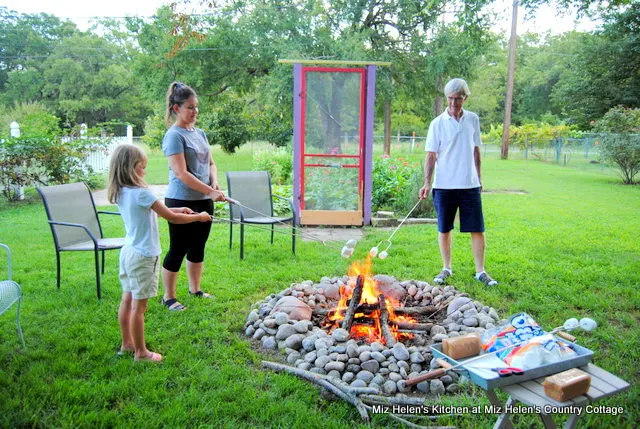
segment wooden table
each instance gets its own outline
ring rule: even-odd
[[[500,414],[493,428],[513,428],[509,415],[519,411],[518,408],[522,407],[522,412],[534,412],[538,414],[546,428],[555,428],[556,426],[552,418],[553,414],[567,414],[571,415],[563,427],[570,429],[575,427],[580,417],[580,413],[584,414],[588,405],[622,392],[630,387],[629,383],[606,371],[590,363],[578,368],[591,375],[591,386],[587,393],[565,402],[559,402],[546,396],[542,384],[547,376],[510,385],[498,387],[510,395],[506,404],[502,405],[493,390],[485,391],[491,403]]]

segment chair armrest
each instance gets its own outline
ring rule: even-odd
[[[84,229],[94,243],[95,246],[98,247],[98,242],[96,238],[91,232],[88,228],[88,227],[82,224],[71,223],[65,222],[60,222],[48,220],[49,224],[73,227],[78,227]]]
[[[293,206],[292,199],[288,198],[285,198],[278,195],[272,195],[275,197],[279,199],[287,201],[289,204],[289,208],[292,214],[295,215],[294,207]],[[294,218],[294,225],[295,223],[295,216]]]
[[[97,213],[102,214],[117,215],[121,216],[121,213],[117,212],[105,211],[97,211]]]
[[[6,249],[7,253],[7,263],[8,279],[6,279],[12,281],[12,271],[11,256],[11,252],[10,248],[6,245],[2,243],[0,243],[0,247]]]

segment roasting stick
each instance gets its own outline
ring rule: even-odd
[[[388,239],[380,241],[378,245],[374,247],[370,250],[370,256],[375,258],[377,255],[381,259],[385,259],[388,255],[388,251],[392,244],[391,240],[393,237],[417,207],[422,200],[418,200],[418,201],[391,234]],[[388,243],[387,247],[381,252],[379,252],[379,247],[384,243]]]
[[[294,235],[299,238],[305,238],[309,240],[319,242],[323,244],[324,246],[335,249],[340,249],[342,246],[336,243],[323,240],[315,236],[303,233],[296,232]],[[266,231],[271,232],[271,228],[261,226],[257,224],[248,223],[229,219],[219,217],[215,219],[225,222],[239,225],[242,224],[250,226],[256,229],[260,229]],[[274,232],[288,236],[291,236],[291,232],[274,229]]]
[[[275,221],[279,224],[289,229],[294,229],[296,228],[287,223],[253,209],[244,205],[238,201],[226,196],[225,201],[229,203],[246,209],[263,217],[271,219]],[[324,246],[338,249],[340,245],[332,244],[330,245],[328,242],[308,233],[300,231],[297,231],[293,234],[298,237],[304,238],[322,243]],[[259,226],[254,224],[229,219],[217,218],[230,223],[250,225],[256,228],[271,231],[271,229]],[[344,252],[345,247],[351,251],[347,257],[350,256],[358,241],[351,239],[353,240],[348,240],[344,247],[342,247]],[[288,235],[288,232],[273,230],[279,233]]]

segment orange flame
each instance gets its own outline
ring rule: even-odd
[[[340,291],[340,299],[333,312],[329,313],[327,318],[334,326],[344,319],[343,313],[348,309],[348,303],[352,295],[356,284],[356,280],[359,275],[363,276],[364,283],[360,304],[377,304],[380,291],[377,287],[372,274],[372,263],[371,259],[368,255],[364,262],[356,261],[349,267],[348,274],[350,278],[346,285],[341,286]],[[367,316],[372,320],[373,326],[358,324],[353,324],[350,334],[355,337],[364,338],[369,342],[379,341],[384,342],[380,325],[380,310],[374,310]],[[385,295],[386,305],[389,315],[390,322],[399,321],[411,323],[416,320],[406,316],[397,316],[392,307],[403,305],[391,297]],[[396,339],[407,338],[413,338],[412,334],[398,332],[397,325],[391,324],[390,328]],[[366,316],[359,312],[355,317],[361,317]]]

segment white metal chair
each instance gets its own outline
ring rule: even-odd
[[[17,314],[16,318],[17,322],[17,329],[23,348],[26,347],[25,344],[20,323],[20,307],[22,299],[22,292],[20,287],[16,282],[12,280],[12,274],[11,253],[10,249],[7,245],[0,243],[0,247],[4,248],[7,252],[7,274],[8,279],[0,281],[0,315],[7,311],[13,304],[17,302]]]
[[[106,214],[119,215],[119,212],[97,211],[91,192],[85,183],[75,183],[42,187],[36,189],[42,197],[53,236],[56,253],[57,269],[57,288],[60,289],[60,252],[67,251],[93,251],[95,256],[95,263],[97,294],[99,300],[101,298],[99,251],[102,252],[102,274],[104,274],[105,257],[104,252],[108,250],[120,249],[124,244],[124,238],[104,238],[98,214]]]
[[[271,225],[271,244],[273,244],[275,224],[282,224],[291,223],[292,237],[292,251],[295,255],[295,240],[296,236],[294,210],[291,200],[275,195],[275,197],[288,202],[291,213],[291,217],[275,217],[273,210],[273,197],[271,187],[270,174],[266,171],[235,171],[226,173],[229,197],[239,201],[243,206],[230,204],[230,224],[229,247],[232,247],[233,223],[240,223],[240,258],[244,259],[244,224]]]

